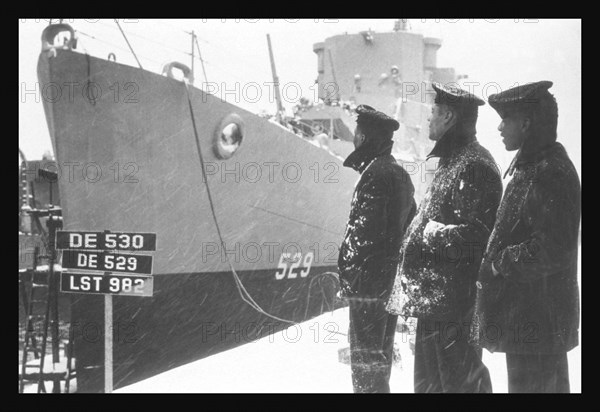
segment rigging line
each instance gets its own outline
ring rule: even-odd
[[[130,51],[124,48],[107,41],[101,40],[93,36],[80,31],[76,31],[76,32],[92,39],[96,41],[104,44],[108,46],[113,47],[117,49],[125,52],[129,52]],[[146,58],[143,56],[142,56],[142,57]]]
[[[155,44],[167,49],[183,54],[190,54],[184,51],[157,41],[146,37],[139,34],[128,31],[123,30],[125,33],[131,36],[137,37],[144,40]],[[111,25],[105,23],[99,22],[97,23],[113,30],[118,30],[115,28]]]
[[[143,68],[133,49],[121,27],[117,19],[114,20],[122,34],[130,49],[132,54],[133,54],[141,70],[142,69],[143,71]]]
[[[129,50],[110,42],[103,40],[101,40],[94,36],[86,33],[76,29],[76,32],[81,34],[94,40],[104,44],[125,52],[129,52]],[[246,80],[236,75],[230,71],[226,69],[216,65],[210,62],[211,61],[204,60],[204,63],[210,66],[214,67],[238,80],[242,82],[246,82]],[[164,63],[151,58],[141,54],[139,56],[143,59],[150,61],[159,65],[163,65]]]
[[[173,25],[166,23],[164,19],[157,19],[152,22],[172,29],[178,31],[182,31],[180,32],[186,33],[186,31],[182,29],[180,28],[182,27],[177,27]]]
[[[200,39],[201,40],[209,46],[209,48],[222,53],[224,49],[223,46],[214,45],[214,44],[207,41],[203,40],[198,36],[196,34],[196,40]],[[244,63],[245,67],[250,68],[260,73],[264,72],[265,71],[265,67],[260,67],[256,64],[245,61]],[[211,63],[205,60],[206,63],[211,64]],[[184,32],[189,35],[189,32]],[[222,58],[218,60],[225,60]],[[188,55],[191,53],[187,53]]]
[[[241,77],[235,74],[223,66],[215,64],[210,61],[204,60],[204,63],[216,69],[219,69],[215,71],[226,73],[224,74],[226,74],[237,80],[238,80],[244,84],[248,83],[248,80]],[[225,83],[226,84],[230,82],[225,81],[220,81],[221,84]]]
[[[190,53],[151,39],[146,37],[129,31],[120,30],[125,33],[156,44],[160,46],[178,53],[186,55],[192,55]],[[201,55],[197,57],[201,63],[204,73],[205,82],[208,83],[206,73],[205,67],[205,63],[221,70],[218,71],[224,71],[229,74],[235,76],[237,79],[245,82],[246,80],[236,76],[231,72],[220,67],[202,58]],[[197,35],[195,35],[197,48],[200,54],[199,48],[198,39],[211,46],[217,48],[209,42],[200,38]],[[99,22],[99,24],[110,28],[114,30],[118,30],[117,29],[105,23]],[[256,65],[250,64],[251,68],[260,72],[263,70],[259,69]],[[182,29],[175,29],[182,31],[183,33],[190,34]],[[173,27],[169,25],[165,25],[165,26],[173,28]],[[145,59],[152,60],[147,58]]]
[[[202,174],[205,184],[211,212],[222,247],[225,247],[225,245],[220,229],[216,215],[208,181],[206,174],[199,137],[198,136],[189,89],[189,84],[185,81],[184,81],[194,134],[195,138],[196,146],[199,157]],[[293,324],[297,324],[298,322],[285,319],[270,314],[263,310],[253,299],[243,285],[230,260],[228,255],[226,255],[227,261],[234,276],[234,279],[239,293],[243,300],[260,313],[280,321]],[[246,295],[245,297],[242,291],[243,291]]]
[[[212,67],[216,69],[215,71],[216,71],[220,73],[224,73],[230,76],[235,79],[239,80],[245,84],[249,83],[249,80],[243,78],[229,70],[225,68],[226,66],[214,63],[210,60],[205,59],[204,62],[207,65]],[[267,84],[271,84],[271,82],[268,82],[268,76],[266,76],[265,79],[267,82]],[[228,83],[230,82],[225,82],[221,81],[220,83]],[[252,67],[250,64],[249,67],[253,68],[256,66]],[[264,70],[259,72],[264,72]]]
[[[188,93],[188,101],[192,118],[195,134],[197,147],[205,181],[213,218],[221,241],[221,246],[225,247],[224,241],[222,237],[214,209],[212,198],[204,170],[203,159],[201,152],[201,148],[195,127],[195,122],[191,105],[191,100],[189,97],[189,90],[186,83],[186,89]],[[254,309],[260,313],[263,313],[277,320],[287,321],[286,320],[273,316],[265,312],[254,300],[244,287],[228,257],[227,257],[230,268],[234,276],[234,280],[239,293],[242,300],[248,304]],[[294,323],[289,321],[287,322]]]
[[[218,67],[211,62],[205,59],[203,60],[199,59],[199,57],[194,55],[193,57],[195,61],[196,60],[197,60],[201,62],[201,63],[205,63],[214,67]],[[189,56],[191,56],[193,54],[191,53],[185,53]]]
[[[195,42],[197,47],[199,58],[200,59],[204,77],[205,79],[205,83],[208,83],[206,72],[205,68],[204,61],[202,58],[201,52],[199,46],[197,36],[194,35]]]
[[[182,27],[178,27],[165,23],[164,20],[160,19],[161,20],[154,20],[153,23],[157,23],[157,24],[165,26],[177,31],[180,31],[184,33],[189,35],[189,31],[187,31],[180,28]],[[210,44],[207,40],[200,38],[200,41],[204,42],[202,43]]]
[[[99,42],[125,52],[129,52],[130,51],[113,43],[103,40],[101,40],[97,38],[92,35],[86,33],[79,30],[76,30],[75,32],[83,35],[98,42]],[[165,62],[161,62],[140,54],[140,58],[150,61],[159,65],[161,65]]]

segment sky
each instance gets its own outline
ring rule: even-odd
[[[370,30],[387,33],[393,29],[395,19],[191,19],[171,20],[117,19],[145,70],[161,73],[162,64],[176,60],[190,66],[191,30],[198,36],[198,46],[194,52],[197,57],[199,49],[204,61],[206,78],[215,95],[255,113],[275,111],[275,104],[269,84],[272,80],[266,36],[270,33],[277,73],[282,87],[284,106],[291,114],[291,108],[302,95],[314,100],[314,81],[317,76],[317,58],[312,45],[334,35]],[[555,95],[559,106],[558,141],[563,142],[581,177],[581,20],[515,19],[423,19],[409,19],[410,30],[431,37],[442,38],[443,44],[438,52],[437,67],[454,67],[459,74],[468,74],[473,92],[487,100],[488,95],[516,85],[539,80],[552,80],[554,84],[550,91]],[[36,75],[37,62],[41,47],[41,34],[49,20],[19,19],[19,146],[29,159],[40,159],[44,152],[52,150],[41,100],[42,96]],[[77,32],[80,50],[104,59],[113,51],[119,63],[138,66],[114,20],[94,19],[65,19]],[[504,171],[515,153],[506,153],[497,129],[500,117],[487,105],[481,109],[477,128],[479,141],[490,150]],[[200,61],[195,59],[195,86],[202,89],[205,80]]]

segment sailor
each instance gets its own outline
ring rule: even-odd
[[[400,262],[393,290],[387,308],[391,313],[418,319],[415,340],[414,393],[487,393],[492,391],[489,372],[481,360],[481,350],[469,344],[469,327],[475,299],[475,283],[484,248],[491,232],[502,193],[500,174],[490,153],[478,143],[476,136],[476,124],[479,106],[484,104],[483,100],[463,90],[433,83],[436,96],[429,122],[429,138],[437,142],[428,157],[439,157],[439,162],[432,181],[407,232],[401,248]]]
[[[320,123],[316,123],[313,127],[313,139],[317,146],[326,149],[328,149],[329,145],[329,137],[327,133],[325,133],[324,126]]]
[[[352,379],[354,392],[390,392],[389,381],[393,357],[393,346],[397,316],[388,314],[385,310],[385,303],[390,293],[398,261],[398,254],[401,240],[406,227],[417,209],[413,196],[414,188],[409,175],[396,161],[391,154],[393,133],[399,126],[397,121],[369,106],[361,105],[356,108],[357,122],[354,137],[355,149],[344,162],[344,166],[352,168],[361,174],[353,195],[350,214],[343,242],[340,249],[338,262],[342,295],[349,301],[350,322],[349,337],[350,342]]]
[[[568,393],[570,389],[568,370],[567,352],[578,345],[579,311],[579,289],[577,276],[579,231],[581,210],[581,186],[576,170],[562,144],[556,141],[558,112],[556,100],[548,90],[554,84],[549,81],[541,81],[520,86],[489,96],[489,103],[502,118],[498,128],[507,151],[518,151],[507,173],[512,176],[504,194],[479,273],[476,311],[473,321],[473,338],[475,343],[489,350],[506,353],[509,392],[549,392]]]

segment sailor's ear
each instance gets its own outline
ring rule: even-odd
[[[445,108],[444,117],[445,121],[449,123],[450,122],[454,119],[456,118],[456,114],[455,110],[450,107],[446,106]]]
[[[531,127],[531,119],[528,117],[523,117],[521,123],[521,131],[524,132],[528,131]]]

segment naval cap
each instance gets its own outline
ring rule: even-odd
[[[452,106],[480,106],[485,104],[484,100],[458,87],[445,85],[433,81],[432,86],[436,93],[435,104],[446,104]]]
[[[539,102],[541,97],[549,95],[548,89],[554,84],[550,81],[538,81],[514,87],[499,93],[490,95],[488,101],[490,105],[497,111],[502,111],[508,108],[525,103],[534,104]]]
[[[398,130],[399,126],[399,122],[391,117],[382,112],[378,111],[372,107],[367,105],[360,105],[356,107],[355,111],[357,115],[357,124],[360,126],[372,126],[379,127],[383,128],[387,130],[394,131]]]

